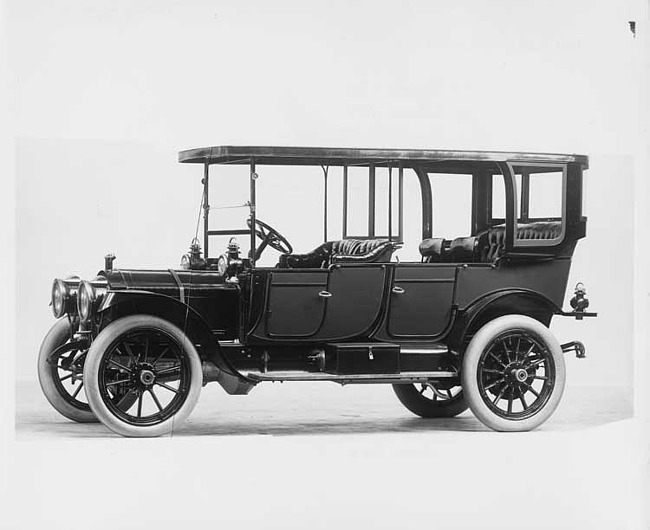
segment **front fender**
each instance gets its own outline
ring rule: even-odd
[[[98,309],[98,315],[108,315],[111,321],[127,315],[138,314],[148,314],[157,316],[171,322],[182,330],[198,348],[198,352],[202,360],[211,362],[219,369],[219,373],[215,378],[229,394],[247,393],[256,383],[250,381],[233,368],[222,353],[220,345],[213,335],[209,326],[199,313],[189,306],[177,299],[167,295],[138,290],[125,290],[123,291],[109,291],[103,299]]]

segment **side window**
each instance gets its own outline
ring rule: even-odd
[[[562,189],[563,173],[561,170],[547,173],[531,173],[529,177],[529,215],[530,219],[547,218],[561,219],[562,215]]]
[[[449,240],[458,237],[469,236],[471,232],[472,210],[472,176],[467,174],[451,174],[429,173],[432,188],[433,200],[433,237],[441,237]]]
[[[564,238],[565,224],[565,191],[566,167],[562,165],[546,164],[511,164],[511,168],[517,180],[517,190],[520,206],[517,213],[517,228],[515,238],[515,245],[524,246],[542,246],[555,245]]]
[[[505,220],[506,214],[506,205],[505,182],[504,176],[501,174],[496,174],[492,176],[492,218],[495,220]]]
[[[368,235],[368,185],[369,179],[367,167],[348,167],[348,196],[347,219],[347,237],[364,237]]]

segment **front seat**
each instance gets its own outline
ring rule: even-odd
[[[389,262],[393,252],[400,245],[396,242],[385,239],[344,239],[324,243],[312,251],[305,254],[281,254],[277,267],[282,268],[325,268],[334,263],[366,263]]]

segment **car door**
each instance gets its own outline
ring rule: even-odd
[[[320,329],[325,311],[329,270],[312,269],[314,270],[276,270],[269,273],[265,313],[266,335],[271,338],[299,339],[311,337]]]
[[[388,305],[388,312],[381,335],[391,340],[410,339],[433,340],[443,332],[450,320],[457,266],[444,264],[399,264],[395,266]]]

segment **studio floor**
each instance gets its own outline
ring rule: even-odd
[[[568,387],[556,414],[538,430],[526,433],[495,433],[485,428],[468,411],[455,419],[438,421],[417,419],[401,406],[389,386],[377,385],[340,387],[331,383],[262,384],[246,396],[227,396],[218,385],[206,386],[190,419],[169,437],[154,439],[127,439],[115,435],[99,424],[75,424],[58,415],[43,398],[37,382],[17,382],[15,435],[8,452],[8,494],[12,499],[1,515],[11,529],[161,529],[228,527],[240,529],[391,529],[426,527],[446,529],[565,529],[644,530],[643,487],[649,467],[641,441],[640,421],[632,418],[632,398],[629,389]]]
[[[171,436],[231,436],[276,435],[282,436],[413,432],[417,433],[471,431],[489,431],[468,411],[453,419],[424,420],[413,415],[402,406],[389,385],[354,385],[342,387],[333,383],[262,383],[245,396],[229,396],[215,383],[203,388],[198,404],[187,422],[173,432]],[[623,388],[568,387],[556,412],[540,430],[549,432],[577,430],[602,425],[632,417],[633,412],[631,391]],[[59,415],[46,401],[37,382],[22,381],[16,384],[16,439],[69,438],[95,438],[114,437],[113,433],[100,424],[76,424]]]

